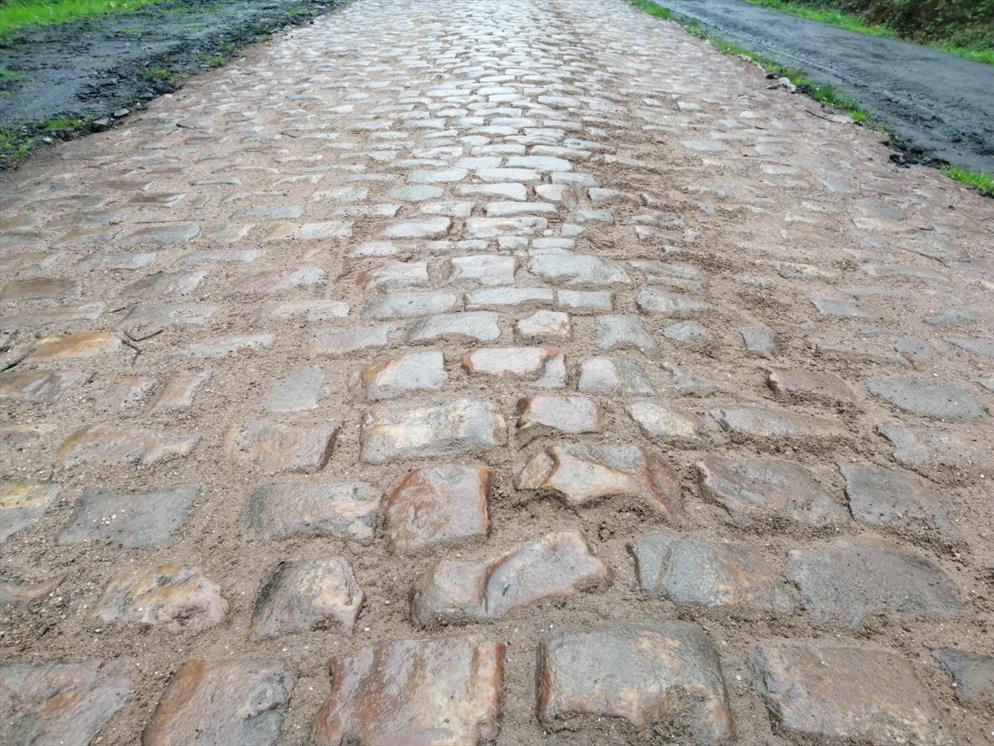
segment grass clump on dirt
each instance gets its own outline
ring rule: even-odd
[[[971,171],[955,166],[950,165],[943,168],[946,174],[954,180],[972,187],[984,196],[994,198],[994,175],[988,174],[981,172]]]
[[[981,63],[994,65],[994,0],[746,0],[751,4],[795,15],[841,28],[849,31],[881,37],[900,38]]]
[[[0,35],[28,26],[53,25],[88,17],[133,11],[148,5],[165,1],[163,0],[9,0],[0,4]]]

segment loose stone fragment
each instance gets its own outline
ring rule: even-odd
[[[696,464],[702,497],[723,507],[734,522],[754,521],[775,522],[787,521],[814,526],[823,526],[844,522],[847,517],[844,505],[829,494],[805,469],[791,462],[774,459],[738,459],[709,455]]]
[[[279,738],[294,679],[283,663],[246,660],[207,661],[198,659],[189,661],[180,668],[160,700],[154,715],[142,737],[143,746],[188,746],[192,744],[242,744],[254,746],[273,746]]]
[[[331,456],[339,426],[337,422],[307,427],[260,421],[244,425],[233,425],[228,428],[224,437],[225,454],[229,459],[246,466],[256,466],[267,473],[272,474],[281,472],[314,473],[324,468]]]
[[[148,466],[170,457],[187,455],[199,440],[199,436],[174,436],[152,430],[120,428],[104,424],[85,427],[69,436],[57,449],[57,456],[67,465],[83,464],[100,465],[137,465]]]
[[[133,491],[98,488],[88,490],[82,494],[75,504],[72,517],[59,536],[59,543],[70,544],[92,541],[104,542],[130,548],[161,545],[169,541],[185,520],[192,502],[198,494],[199,489],[191,484],[176,487]]]
[[[386,536],[393,550],[402,553],[411,553],[430,546],[455,543],[473,537],[485,537],[489,531],[488,497],[493,473],[488,468],[475,465],[443,464],[411,471],[390,496],[387,509]]]
[[[128,671],[134,667],[134,661],[126,657],[107,661],[92,659],[75,663],[61,662],[36,664],[15,662],[0,666],[0,744],[88,744],[94,741],[103,726],[128,700],[132,685]]]
[[[646,329],[638,316],[630,315],[608,315],[595,317],[595,340],[598,347],[606,350],[622,348],[631,348],[643,350],[656,348],[656,341]]]
[[[697,625],[676,620],[646,625],[622,625],[604,626],[585,632],[558,632],[548,634],[539,646],[537,678],[537,706],[539,719],[548,726],[569,728],[574,719],[583,716],[622,718],[638,731],[676,736],[678,741],[699,744],[727,743],[733,736],[733,727],[718,653],[707,634]]]
[[[921,379],[875,379],[867,382],[867,387],[871,393],[884,399],[903,411],[914,414],[938,417],[969,418],[982,416],[985,412],[965,388],[948,383]]]
[[[498,737],[501,693],[503,681],[504,644],[487,641],[477,636],[428,640],[395,640],[363,648],[352,654],[337,656],[330,661],[332,690],[314,720],[311,736],[314,746],[346,746],[350,744],[477,744],[494,742]]]
[[[476,341],[494,341],[500,336],[500,332],[497,313],[477,311],[460,313],[443,314],[416,322],[411,327],[409,333],[409,341],[414,343],[438,340],[455,341],[471,340]]]
[[[878,614],[895,622],[925,618],[932,619],[951,619],[962,615],[964,609],[951,582],[941,570],[924,558],[904,551],[884,540],[851,540],[839,539],[830,543],[812,545],[807,549],[791,551],[789,557],[788,576],[800,588],[803,607],[815,618],[821,621],[846,624],[858,628]]]
[[[677,603],[694,604],[710,607],[735,607],[740,609],[790,613],[794,607],[794,602],[782,575],[757,548],[743,543],[715,542],[667,531],[636,539],[629,547],[635,558],[639,581],[643,590],[658,593]]]
[[[309,354],[343,355],[369,348],[386,346],[389,342],[389,336],[394,327],[390,324],[377,324],[368,326],[355,326],[342,329],[317,332],[312,339],[305,351]]]
[[[600,431],[602,426],[601,412],[593,399],[580,395],[539,395],[518,400],[517,408],[517,434],[529,442],[537,437],[542,437],[556,433],[566,433],[575,434]]]
[[[580,391],[595,394],[613,394],[644,395],[654,393],[653,385],[644,371],[635,363],[623,358],[589,358],[582,363],[578,387]]]
[[[365,599],[348,561],[341,557],[324,559],[281,562],[261,592],[251,623],[250,635],[255,641],[283,634],[327,628],[329,622],[334,622],[350,634]]]
[[[848,436],[848,431],[840,420],[802,414],[784,410],[776,410],[757,407],[742,407],[731,409],[714,409],[709,413],[724,429],[738,436],[747,438],[770,439],[780,438],[806,440],[820,440],[844,438]]]
[[[519,320],[515,323],[515,330],[518,336],[526,340],[537,339],[550,339],[561,340],[570,338],[572,328],[568,314],[560,312],[548,311],[538,311],[527,317]]]
[[[260,486],[249,497],[244,523],[246,532],[251,537],[265,539],[279,539],[300,535],[344,538],[366,543],[372,540],[382,498],[381,490],[365,482],[339,482],[323,484],[282,482]]]
[[[551,533],[515,548],[492,561],[442,560],[416,581],[411,600],[412,621],[423,627],[500,618],[512,610],[550,598],[565,596],[583,590],[607,585],[612,579],[611,569],[593,555],[583,534],[575,530]]]
[[[899,743],[915,743],[951,746],[957,742],[949,733],[941,714],[928,691],[918,680],[913,669],[904,659],[889,651],[863,647],[848,647],[771,644],[758,648],[753,657],[762,679],[761,691],[772,716],[782,729],[796,737],[816,738],[820,742]]]
[[[832,403],[847,403],[853,401],[854,393],[843,380],[831,374],[805,370],[772,368],[768,372],[768,384],[778,398],[785,400],[797,400],[810,399],[821,400]]]
[[[114,624],[160,626],[173,635],[185,631],[196,632],[216,625],[224,618],[228,605],[221,595],[219,586],[203,576],[198,568],[183,567],[176,565],[165,565],[157,567],[125,571],[112,579],[94,609],[93,616],[101,621]]]
[[[198,391],[212,376],[212,371],[175,371],[168,374],[166,383],[162,391],[153,404],[151,411],[156,413],[173,411],[190,407]]]
[[[948,672],[953,676],[956,695],[957,699],[969,705],[988,704],[994,703],[994,656],[968,652],[945,648],[934,651],[934,655]]]
[[[641,431],[648,439],[680,439],[695,440],[701,438],[702,424],[696,416],[686,414],[652,401],[637,401],[626,405],[625,410],[638,425]]]
[[[492,448],[504,444],[507,436],[506,422],[492,403],[472,399],[455,399],[435,404],[414,407],[398,404],[382,405],[369,411],[363,416],[361,438],[361,460],[367,463],[380,464],[399,459],[447,456]]]
[[[442,351],[408,353],[401,356],[380,361],[362,371],[361,377],[368,396],[374,399],[389,399],[411,391],[426,390],[440,390],[447,381]]]
[[[103,332],[82,332],[71,335],[51,337],[43,337],[36,342],[27,360],[50,360],[93,357],[99,355],[106,355],[120,350],[123,346],[121,339],[115,335]]]
[[[847,464],[840,464],[839,468],[846,481],[846,491],[853,517],[862,523],[929,533],[950,530],[949,505],[937,492],[933,484],[909,472],[884,468],[868,464]]]
[[[0,544],[12,535],[28,527],[40,518],[57,495],[58,489],[54,484],[26,484],[10,482],[0,483]]]
[[[583,507],[605,498],[631,498],[653,510],[672,518],[681,511],[681,491],[679,483],[669,466],[656,451],[633,445],[606,445],[564,444],[547,448],[527,461],[515,478],[515,488],[522,490],[538,490],[555,495],[572,507]]]

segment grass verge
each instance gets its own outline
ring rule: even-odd
[[[27,26],[52,25],[66,22],[82,18],[133,11],[148,5],[165,1],[163,0],[10,0],[0,5],[0,36]]]
[[[942,170],[951,178],[956,181],[975,188],[981,194],[987,197],[994,198],[994,175],[988,174],[981,172],[971,171],[952,165],[946,165]]]
[[[809,7],[784,0],[746,0],[749,4],[770,9],[826,24],[852,32],[878,37],[891,38],[902,38],[897,30],[883,24],[869,24],[857,15],[833,9],[814,7]],[[994,65],[994,50],[969,48],[937,42],[924,44],[933,49],[976,62]]]

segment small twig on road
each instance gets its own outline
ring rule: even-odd
[[[16,366],[28,357],[30,350],[26,350],[17,357],[3,365],[3,367],[0,367],[0,372],[6,371]]]
[[[814,117],[830,122],[837,123],[835,119],[821,115],[807,109],[803,109],[806,113]]]
[[[113,309],[108,312],[110,313],[115,313],[131,308],[136,305],[136,302],[129,302],[129,303]]]
[[[136,354],[135,355],[132,360],[132,366],[140,355],[143,350],[128,338],[127,332],[124,332],[126,336],[121,338],[122,342],[128,347],[134,350]]]
[[[152,338],[162,333],[165,329],[161,328],[153,332],[144,336],[138,337],[134,336],[131,332],[126,329],[125,328],[124,332],[128,339],[135,343],[144,341]]]

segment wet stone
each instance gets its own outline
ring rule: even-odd
[[[516,434],[527,443],[536,438],[565,433],[574,434],[600,432],[602,428],[602,415],[595,401],[589,397],[581,395],[538,395],[518,400],[517,408]]]
[[[846,481],[846,492],[853,517],[861,523],[927,533],[948,531],[951,527],[949,503],[939,495],[935,485],[912,473],[868,464],[856,464],[844,463],[839,468]]]
[[[451,280],[474,282],[485,285],[508,285],[513,284],[517,262],[513,256],[493,255],[474,255],[472,256],[456,257],[451,260]]]
[[[161,392],[154,402],[151,411],[155,413],[167,412],[184,409],[191,406],[200,388],[209,381],[212,375],[211,371],[174,371],[167,374],[166,382]]]
[[[639,309],[645,312],[675,317],[698,315],[707,311],[711,310],[711,306],[707,303],[686,295],[674,293],[656,288],[645,288],[637,294],[637,304]]]
[[[453,399],[434,404],[417,406],[396,404],[382,405],[365,413],[362,421],[361,444],[361,460],[366,463],[381,464],[397,459],[447,456],[490,449],[506,443],[507,424],[493,404],[476,399]]]
[[[554,311],[537,311],[529,316],[518,320],[515,325],[515,331],[517,336],[525,340],[540,340],[544,339],[561,340],[568,339],[572,331],[572,326],[568,314]]]
[[[331,456],[339,426],[338,422],[309,426],[296,426],[270,422],[261,421],[243,425],[234,425],[228,428],[224,437],[225,456],[244,466],[254,466],[269,474],[288,472],[311,474],[324,468]]]
[[[109,624],[161,627],[172,634],[200,631],[216,625],[224,618],[228,605],[221,595],[219,586],[202,575],[199,569],[174,565],[163,566],[125,571],[112,578],[93,611],[94,618]]]
[[[443,314],[416,322],[411,326],[408,336],[410,342],[424,342],[436,340],[455,341],[471,340],[488,342],[496,340],[500,335],[498,315],[492,312],[475,311],[471,312]]]
[[[72,544],[92,541],[113,544],[129,548],[161,545],[167,543],[181,527],[199,491],[194,485],[182,485],[176,487],[145,490],[118,490],[106,488],[96,488],[85,491],[76,502],[69,522],[59,535],[59,543]]]
[[[551,533],[521,545],[490,561],[456,560],[442,560],[416,581],[411,600],[411,614],[413,622],[422,627],[496,619],[516,609],[545,600],[608,585],[613,577],[610,568],[593,555],[583,534],[575,530]]]
[[[677,410],[652,401],[637,401],[626,405],[625,410],[638,425],[643,435],[651,439],[678,440],[698,440],[702,435],[703,427],[701,421],[694,415],[683,413]]]
[[[934,655],[953,678],[957,700],[969,705],[990,704],[994,703],[994,656],[968,652],[945,648],[934,651]]]
[[[82,283],[78,280],[74,280],[54,278],[29,278],[21,280],[14,280],[6,283],[0,291],[0,300],[5,301],[31,300],[38,299],[55,299],[78,298],[82,293]]]
[[[53,484],[27,484],[11,482],[0,483],[0,543],[4,542],[12,535],[30,526],[41,517],[54,500],[59,489]]]
[[[582,363],[578,386],[580,391],[595,394],[647,395],[654,393],[654,388],[646,373],[635,363],[623,358],[598,357],[600,358],[589,358]]]
[[[245,532],[251,537],[261,539],[281,539],[293,536],[315,536],[344,538],[366,543],[372,540],[380,509],[383,493],[372,485],[364,482],[336,482],[323,484],[284,482],[260,486],[250,494],[244,521]]]
[[[442,464],[411,471],[391,494],[386,513],[386,536],[392,550],[402,553],[412,553],[428,547],[457,543],[472,538],[485,538],[490,526],[488,499],[492,478],[491,470],[480,465]]]
[[[134,661],[125,657],[106,661],[93,659],[76,662],[60,662],[36,664],[14,662],[0,666],[0,742],[7,744],[88,744],[94,741],[104,724],[129,700],[132,683],[128,671],[134,667]]]
[[[681,510],[681,487],[672,470],[659,453],[654,450],[632,445],[565,444],[548,447],[530,458],[515,476],[515,487],[520,490],[533,490],[556,496],[572,507],[583,507],[607,498],[623,498],[635,500],[636,504],[670,517],[675,517]]]
[[[50,360],[93,357],[100,355],[106,355],[121,350],[124,346],[120,338],[116,335],[103,332],[82,332],[65,336],[43,337],[36,342],[27,360]]]
[[[363,308],[362,313],[364,317],[374,319],[406,318],[432,315],[452,310],[458,305],[459,298],[456,294],[440,292],[390,292],[370,299]]]
[[[768,385],[778,398],[786,401],[811,399],[832,403],[848,403],[853,401],[854,393],[842,379],[831,374],[807,370],[772,368],[768,370]]]
[[[386,346],[389,342],[390,333],[395,329],[391,324],[377,324],[368,326],[356,326],[340,329],[321,331],[315,333],[310,343],[305,349],[308,354],[331,355],[344,355],[366,349]]]
[[[555,729],[568,728],[580,717],[620,718],[655,741],[661,733],[676,736],[680,743],[713,744],[729,742],[734,733],[718,652],[704,630],[696,625],[677,620],[643,625],[628,624],[604,626],[581,632],[570,631],[550,633],[539,643],[537,685],[537,709],[540,722]]]
[[[86,375],[78,372],[12,371],[0,375],[0,400],[53,404],[57,402],[71,388],[87,379]]]
[[[444,386],[447,380],[442,352],[437,351],[411,353],[379,361],[362,371],[361,378],[367,394],[371,399],[388,399],[403,395],[412,391],[439,390]]]
[[[263,399],[263,408],[268,412],[279,413],[311,410],[316,408],[320,400],[326,393],[326,375],[322,368],[308,367],[291,371],[270,387]]]
[[[376,290],[382,288],[394,288],[427,285],[429,281],[426,262],[412,262],[408,263],[398,262],[382,265],[360,273],[356,279],[357,285],[366,290]]]
[[[279,635],[327,628],[336,625],[350,634],[365,599],[348,561],[340,556],[323,559],[281,562],[260,593],[251,624],[250,635],[253,640],[265,639]]]
[[[199,436],[170,435],[162,432],[142,429],[122,428],[102,424],[85,427],[69,436],[57,449],[57,456],[67,465],[85,464],[90,465],[136,465],[149,466],[165,459],[187,455],[200,440]]]
[[[785,579],[760,550],[750,544],[714,541],[667,531],[636,539],[629,547],[635,559],[639,583],[644,591],[661,594],[676,603],[765,612],[790,613],[794,607],[794,602]]]
[[[179,354],[203,358],[220,358],[237,354],[244,351],[256,351],[271,348],[276,340],[273,334],[256,334],[254,335],[233,335],[216,338],[203,342],[192,344],[180,350]]]
[[[895,622],[923,619],[951,619],[961,616],[964,610],[954,586],[941,570],[923,557],[907,552],[884,540],[851,540],[840,539],[830,543],[810,545],[807,549],[791,551],[789,555],[788,576],[800,588],[802,604],[811,616],[820,621],[860,627],[879,615]]]
[[[939,710],[928,691],[918,680],[911,665],[895,653],[874,648],[775,644],[759,647],[752,657],[761,677],[761,693],[773,718],[786,733],[794,737],[813,738],[826,743],[914,743],[952,746],[956,741],[949,733]]]
[[[630,284],[631,280],[621,265],[610,260],[594,255],[564,253],[535,254],[528,263],[527,268],[530,273],[556,284],[562,284],[572,286],[595,285]]]
[[[788,461],[773,459],[738,459],[709,455],[696,464],[701,495],[704,499],[719,505],[727,511],[730,520],[737,522],[789,522],[815,526],[833,525],[847,520],[846,510],[842,502],[831,495],[803,467]]]
[[[623,348],[632,348],[642,350],[656,348],[656,342],[652,336],[647,330],[638,316],[630,315],[607,315],[595,317],[595,340],[598,347],[607,350]]]
[[[282,662],[267,662],[241,659],[212,661],[197,659],[188,661],[177,672],[159,702],[154,715],[142,736],[143,746],[188,746],[192,744],[243,744],[255,746],[273,746],[279,738],[295,679]]]
[[[981,417],[985,412],[965,388],[949,383],[920,379],[875,379],[867,382],[867,387],[871,393],[887,401],[899,409],[913,414],[938,417],[961,418]]]
[[[843,438],[848,437],[848,431],[840,420],[780,410],[767,409],[758,407],[742,407],[730,409],[714,409],[709,413],[725,430],[743,438],[772,439],[822,440]]]
[[[329,664],[333,688],[314,720],[310,741],[317,746],[345,746],[349,744],[464,744],[468,746],[495,741],[498,735],[505,645],[474,636],[426,640],[393,640],[360,649],[354,653],[335,656]]]

